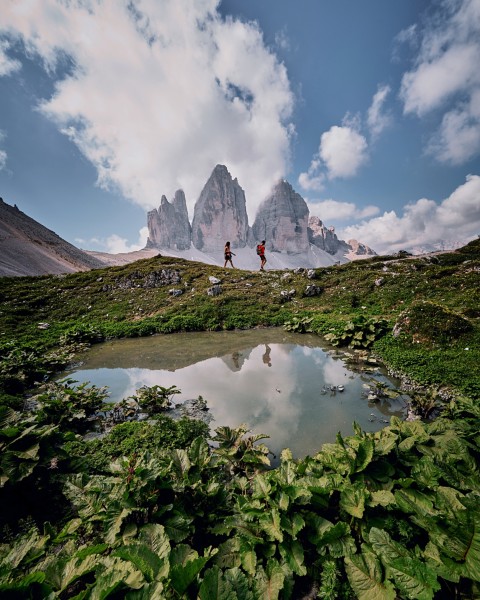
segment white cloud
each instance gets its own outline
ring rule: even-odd
[[[324,173],[321,172],[321,167],[322,165],[317,154],[312,160],[309,168],[307,172],[302,172],[299,177],[298,180],[299,185],[305,190],[314,190],[318,191],[323,189],[326,177]]]
[[[93,238],[89,240],[86,240],[78,238],[75,241],[80,247],[93,248],[101,252],[107,252],[112,254],[123,253],[127,253],[144,249],[146,245],[148,236],[148,227],[144,227],[139,230],[139,237],[137,243],[129,244],[127,239],[122,237],[117,234],[113,234],[106,238]]]
[[[0,149],[0,171],[6,168],[7,158],[7,154],[5,151]]]
[[[277,47],[284,51],[290,51],[291,47],[290,39],[287,33],[287,32],[286,28],[283,28],[283,29],[275,33],[275,43]]]
[[[332,221],[355,220],[369,218],[379,213],[379,208],[373,205],[369,205],[360,209],[354,203],[337,201],[332,199],[326,199],[318,201],[308,201],[307,204],[311,215],[318,216],[325,224]]]
[[[333,126],[321,135],[318,152],[314,155],[307,171],[301,173],[298,179],[299,185],[306,191],[319,190],[323,189],[327,179],[354,177],[368,161],[369,157],[367,138],[361,133],[362,121],[360,114],[352,115],[348,112],[343,119],[341,126]],[[389,85],[381,85],[373,96],[372,103],[367,111],[366,122],[372,140],[374,140],[391,124],[392,118],[389,112],[385,111],[385,104],[391,89]]]
[[[404,112],[422,117],[437,109],[441,121],[438,130],[428,144],[428,152],[442,162],[460,164],[468,160],[480,151],[479,135],[480,127],[480,115],[474,110],[475,98],[480,90],[480,70],[478,66],[480,59],[480,0],[467,0],[460,2],[441,2],[437,8],[439,12],[427,21],[421,35],[420,49],[413,69],[403,75],[400,95],[404,103]]]
[[[7,160],[7,155],[6,151],[0,148],[0,171],[1,171],[6,168]],[[0,144],[4,141],[5,137],[5,133],[1,130],[0,131]]]
[[[438,130],[431,139],[427,148],[427,152],[437,158],[439,161],[456,165],[462,164],[476,155],[480,150],[480,116],[476,110],[475,103],[475,98],[480,98],[480,88],[468,104],[460,105],[455,109],[446,113],[443,117],[442,122]]]
[[[7,52],[10,47],[10,43],[6,40],[0,40],[0,76],[7,76],[21,69],[21,63],[17,59],[13,59],[8,56]]]
[[[373,98],[372,103],[367,112],[367,123],[371,134],[374,139],[378,137],[391,123],[392,119],[390,114],[384,111],[384,105],[391,90],[390,86],[384,85],[379,87]]]
[[[257,25],[232,19],[222,20],[217,10],[219,0],[141,0],[92,0],[70,3],[53,0],[17,0],[2,7],[2,28],[21,39],[28,54],[41,60],[50,73],[59,74],[59,57],[68,55],[75,66],[74,72],[57,81],[54,95],[44,100],[40,108],[74,142],[97,169],[99,186],[118,188],[125,196],[146,209],[158,206],[162,195],[172,196],[177,188],[184,189],[190,211],[216,163],[224,163],[245,188],[250,217],[278,179],[284,175],[289,158],[290,130],[288,121],[293,107],[293,97],[286,69],[267,48]]]
[[[393,211],[387,212],[380,216],[353,226],[347,227],[336,233],[342,239],[356,239],[370,246],[378,253],[383,254],[404,249],[409,250],[452,241],[464,243],[474,238],[480,231],[480,175],[468,175],[465,183],[461,185],[447,198],[439,204],[430,199],[421,199],[414,203],[405,206],[403,215],[399,216]]]
[[[367,162],[368,156],[367,152],[368,146],[365,137],[351,127],[347,126],[332,126],[330,130],[322,134],[320,144],[319,155],[325,164],[327,169],[327,174],[330,179],[337,178],[345,178],[354,176],[363,165]]]

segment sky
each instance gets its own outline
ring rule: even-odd
[[[216,164],[224,164],[245,190],[249,223],[253,224],[257,208],[280,178],[286,179],[306,201],[310,211],[345,240],[358,239],[380,253],[434,248],[442,244],[462,245],[480,233],[480,0],[334,0],[17,0],[2,0],[0,19],[0,197],[80,248],[117,253],[144,248],[147,236],[147,211],[158,207],[163,194],[171,201],[177,188],[185,191],[190,218],[196,201]]]

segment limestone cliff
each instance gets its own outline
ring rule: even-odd
[[[166,248],[180,250],[185,250],[191,247],[191,227],[189,222],[185,196],[183,190],[177,190],[172,204],[162,195],[160,207],[149,212],[147,216],[147,220],[149,235],[147,243],[147,248]]]
[[[309,211],[306,203],[302,197],[294,191],[291,185],[283,179],[274,188],[271,194],[259,207],[255,221],[252,227],[253,235],[257,241],[266,240],[266,246],[269,251],[284,252],[292,254],[299,254],[307,251],[309,247],[308,228]]]
[[[236,178],[233,180],[225,165],[217,165],[205,185],[195,206],[192,224],[192,241],[195,248],[204,252],[222,252],[226,241],[230,241],[233,249],[246,247],[249,229],[246,208],[245,195]]]
[[[339,240],[332,227],[327,228],[319,218],[315,216],[310,216],[308,223],[308,231],[310,243],[333,255],[340,251],[347,252],[351,251],[348,245],[344,240]]]

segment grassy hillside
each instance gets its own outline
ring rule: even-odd
[[[478,378],[479,350],[479,317],[480,241],[476,240],[460,250],[431,257],[381,257],[315,270],[315,279],[308,279],[305,273],[267,271],[263,273],[227,269],[170,258],[153,258],[122,266],[60,276],[0,278],[0,357],[7,360],[1,375],[10,377],[6,391],[20,390],[21,377],[15,386],[15,361],[21,362],[20,351],[33,362],[45,360],[44,369],[49,370],[62,358],[56,350],[81,342],[92,343],[106,339],[183,331],[216,330],[281,325],[288,321],[312,318],[309,328],[321,334],[341,334],[347,323],[353,320],[387,320],[387,335],[374,342],[373,349],[393,369],[418,382],[443,386],[478,398],[480,391]],[[212,287],[209,277],[221,279],[221,294],[209,296],[207,290]],[[21,375],[28,384],[34,377],[25,362]],[[308,285],[317,286],[318,296],[305,296]],[[392,333],[397,322],[400,333],[396,338]],[[183,294],[176,296],[171,290],[180,290]]]
[[[0,597],[19,599],[155,599],[246,600],[320,598],[325,600],[472,599],[480,598],[480,380],[480,309],[479,305],[480,239],[457,251],[430,257],[379,257],[311,272],[253,272],[229,270],[168,258],[155,258],[128,265],[63,276],[0,279]],[[391,420],[390,426],[370,434],[353,425],[354,435],[323,445],[316,455],[297,460],[289,450],[282,451],[279,468],[269,469],[268,451],[260,436],[250,436],[246,426],[217,428],[211,445],[206,424],[185,418],[173,422],[166,410],[177,389],[157,386],[138,389],[134,398],[149,415],[149,421],[117,423],[103,438],[88,442],[83,437],[94,419],[104,425],[110,417],[104,388],[49,381],[51,374],[67,365],[82,347],[110,338],[182,331],[231,329],[276,325],[299,331],[314,331],[340,347],[371,350],[416,390],[415,399],[425,415],[441,399],[441,408],[432,422]],[[132,406],[125,402],[121,406],[125,416]],[[219,290],[209,277],[220,279]]]

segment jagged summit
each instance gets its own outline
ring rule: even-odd
[[[171,204],[163,194],[159,208],[148,212],[147,219],[149,234],[147,242],[147,248],[152,248],[157,247],[160,241],[163,248],[182,250],[190,249],[191,241],[191,227],[189,222],[185,195],[183,190],[177,190]]]
[[[245,193],[236,179],[233,179],[225,165],[216,165],[210,177],[205,185],[195,206],[192,224],[192,243],[199,250],[207,252],[217,252],[222,251],[226,240],[230,241],[233,249],[246,247],[249,229],[246,207]]]
[[[305,201],[292,187],[287,181],[282,180],[277,183],[269,197],[259,206],[256,218],[252,228],[254,236],[257,240],[267,240],[266,249],[275,252],[286,252],[292,254],[298,254],[307,252],[309,247],[308,230],[308,223],[309,211]]]
[[[225,165],[216,164],[195,205],[190,238],[188,238],[188,218],[186,214],[186,202],[182,211],[181,240],[176,237],[179,226],[175,211],[163,195],[159,209],[148,213],[149,242],[146,247],[164,250],[192,248],[201,253],[221,255],[226,241],[230,241],[233,249],[253,248],[255,243],[265,239],[268,252],[292,256],[298,255],[299,266],[325,266],[337,261],[344,262],[363,256],[374,255],[374,251],[359,242],[353,244],[338,239],[332,228],[327,228],[318,217],[310,216],[308,207],[301,195],[296,192],[287,180],[280,180],[259,207],[252,228],[248,222],[245,194],[237,179],[233,179]]]

